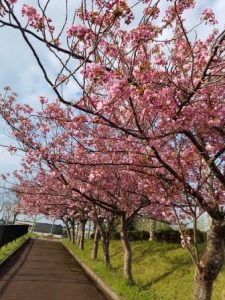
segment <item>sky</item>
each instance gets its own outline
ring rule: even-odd
[[[9,86],[19,94],[19,101],[30,104],[34,107],[38,108],[38,97],[41,95],[45,95],[50,98],[55,97],[46,83],[40,70],[36,63],[31,51],[27,47],[23,39],[19,33],[13,29],[7,28],[0,28],[0,94],[4,86]],[[210,8],[213,9],[219,22],[220,29],[224,26],[225,21],[224,17],[225,13],[225,0],[197,0],[197,8],[195,12],[190,13],[186,15],[187,22],[190,26],[196,22],[200,15],[200,11],[206,8]],[[12,156],[8,153],[6,148],[0,146],[0,174],[10,172],[19,168],[21,157],[20,155],[16,154]],[[58,24],[62,24],[64,1],[60,0],[52,0],[52,5],[50,9],[50,14]],[[7,126],[0,120],[0,143],[5,145],[13,143],[8,134]],[[56,63],[53,58],[42,56],[48,63],[49,69],[53,71]],[[79,1],[75,0],[69,0],[70,10],[72,11]],[[207,35],[207,31],[205,30],[199,33],[203,36]],[[29,0],[27,3],[31,4],[37,2],[37,0]],[[19,0],[17,4],[25,3],[26,1]],[[40,53],[44,53],[44,49],[39,48]],[[70,87],[69,93],[72,93],[72,87]],[[139,11],[134,11],[137,16]],[[165,4],[165,0],[161,2]]]

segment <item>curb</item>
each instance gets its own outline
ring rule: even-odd
[[[0,268],[7,264],[10,260],[14,258],[14,257],[18,252],[24,248],[30,243],[31,239],[31,237],[29,237],[25,242],[16,249],[14,251],[1,261],[0,262]]]
[[[110,300],[123,300],[123,298],[119,297],[111,287],[110,287],[89,268],[84,262],[80,260],[80,258],[76,256],[77,255],[65,245],[61,242],[61,243],[63,246],[78,263],[87,275],[97,286],[102,293]]]

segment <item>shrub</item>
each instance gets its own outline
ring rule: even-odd
[[[162,242],[179,243],[180,243],[180,232],[172,229],[167,229],[169,230],[164,230],[155,232],[155,237],[156,241]]]
[[[155,237],[156,241],[164,242],[179,243],[180,243],[181,239],[181,235],[180,232],[172,229],[168,229],[170,230],[163,230],[155,232]],[[197,242],[202,242],[205,240],[205,236],[204,233],[198,230],[197,231]],[[184,231],[184,233],[186,236],[190,236],[193,243],[194,234],[194,230],[192,229],[188,229]]]
[[[130,232],[133,231],[131,232],[137,231],[136,225],[134,220],[133,220],[129,222],[127,226],[128,231]]]
[[[120,240],[120,233],[118,232],[113,232],[111,238],[112,239],[116,240]]]
[[[145,231],[132,231],[128,233],[129,240],[133,241],[144,240],[148,240],[150,236],[149,232]]]
[[[129,231],[128,233],[128,237],[130,241],[137,241],[144,240],[148,240],[150,235],[149,232],[145,231]],[[115,240],[120,240],[120,234],[119,232],[115,232],[113,233],[111,238]]]
[[[197,243],[198,242],[204,242],[205,240],[205,236],[203,232],[199,230],[196,230]],[[190,236],[191,238],[192,243],[194,239],[194,229],[188,229],[184,231],[184,233],[186,236]]]
[[[132,231],[128,232],[128,237],[130,241],[135,241],[139,240],[139,232],[137,231]]]
[[[94,238],[95,233],[91,233],[90,236],[91,239],[95,239]]]
[[[149,240],[150,237],[150,233],[147,231],[140,231],[140,240]]]

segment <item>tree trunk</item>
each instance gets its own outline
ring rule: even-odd
[[[88,232],[87,237],[90,238],[91,230],[91,221],[89,221],[88,228]]]
[[[212,223],[207,236],[207,243],[206,250],[204,254],[201,258],[199,262],[199,267],[196,271],[195,292],[195,300],[210,300],[212,296],[213,282],[217,277],[224,263],[225,239],[225,227],[224,220],[220,220],[212,219]]]
[[[91,257],[92,260],[96,260],[98,255],[98,249],[100,237],[100,231],[98,227],[96,227],[94,236],[93,247]]]
[[[70,243],[72,239],[71,238],[71,232],[69,226],[67,229],[67,233]]]
[[[103,252],[103,257],[104,263],[107,268],[110,268],[111,266],[110,261],[109,246],[110,240],[109,236],[109,232],[101,232],[102,236]]]
[[[86,220],[81,220],[79,226],[80,227],[79,230],[79,248],[82,250],[84,250],[84,246],[85,232],[85,227],[87,220],[85,219]]]
[[[15,213],[13,216],[12,224],[15,224],[16,219],[18,215],[18,213]]]
[[[72,232],[72,243],[75,244],[75,222],[71,222]]]
[[[156,225],[156,221],[151,219],[150,222],[150,230],[149,234],[150,232],[149,241],[154,241],[155,239]]]
[[[69,226],[67,229],[67,235],[70,242],[71,242],[72,238],[71,240],[71,232]]]
[[[132,285],[135,283],[134,280],[132,273],[132,252],[130,244],[128,237],[127,225],[127,221],[125,215],[122,215],[121,218],[121,233],[120,231],[121,236],[121,240],[123,248],[124,256],[124,264],[123,269],[124,277],[126,280],[128,284]]]
[[[196,280],[195,289],[195,299],[198,300],[211,300],[213,284],[213,281],[201,281]]]
[[[75,223],[75,240],[77,241],[77,245],[79,245],[79,241],[78,243],[79,239],[79,223]]]
[[[71,242],[71,234],[70,229],[68,223],[65,223],[66,227],[67,236],[70,242]]]

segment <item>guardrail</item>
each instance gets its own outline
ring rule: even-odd
[[[28,233],[28,231],[29,225],[0,225],[0,247],[4,246],[22,236]]]

